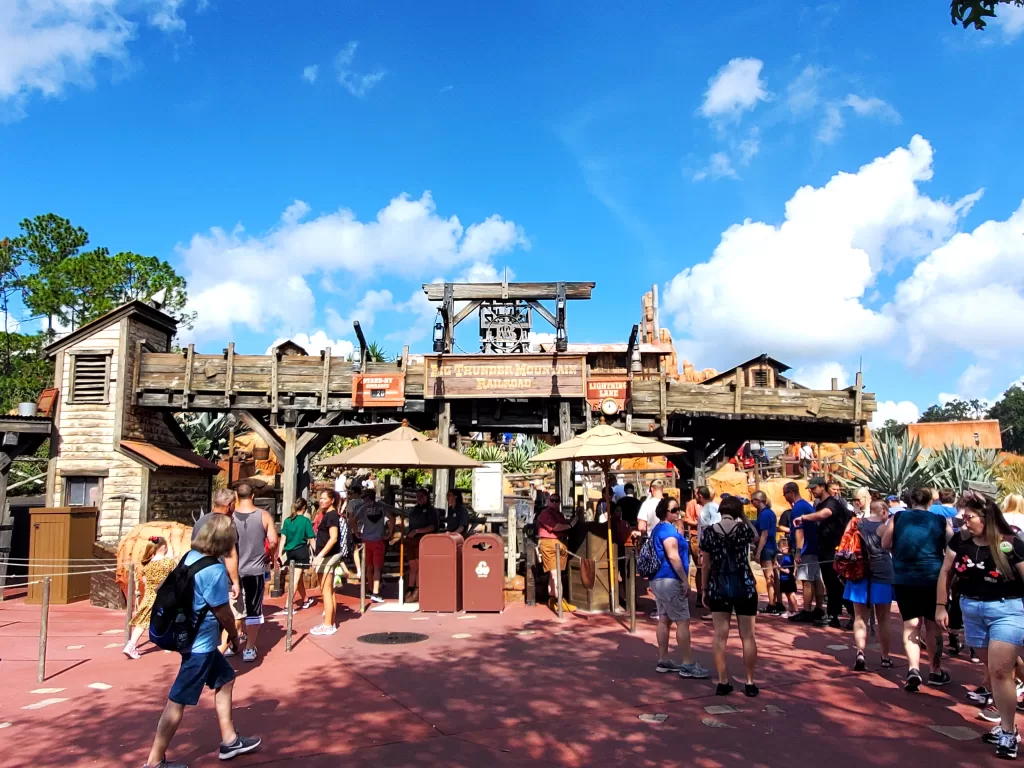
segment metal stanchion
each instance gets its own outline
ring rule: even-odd
[[[366,560],[365,542],[359,546],[362,551],[362,563],[360,585],[360,615],[366,612],[366,566],[367,558]]]
[[[289,559],[288,566],[287,605],[286,644],[286,652],[290,652],[292,648],[294,605],[295,579],[295,562]]]
[[[629,631],[632,635],[636,633],[636,552],[635,547],[627,547],[627,606],[629,614]]]
[[[45,664],[47,643],[48,621],[48,613],[50,597],[51,579],[50,575],[43,578],[41,605],[40,630],[38,656],[37,682],[42,683],[45,679]]]
[[[134,599],[136,590],[135,571],[135,567],[134,563],[129,563],[126,591],[125,636],[125,644],[129,644],[131,632],[131,622],[134,606]]]
[[[555,580],[556,588],[557,613],[559,620],[563,619],[562,579],[560,548],[560,542],[556,541],[555,552],[556,568],[556,576]]]

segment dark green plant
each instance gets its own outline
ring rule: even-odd
[[[842,481],[849,487],[865,487],[886,495],[898,495],[909,488],[933,485],[934,475],[927,461],[923,461],[923,453],[919,440],[908,441],[905,437],[883,435],[857,456],[848,456],[846,468],[851,475]]]
[[[959,445],[950,445],[930,453],[927,457],[928,470],[933,474],[933,485],[951,488],[958,491],[964,488],[968,482],[995,483],[997,478],[996,472],[1001,462],[998,450],[990,449],[965,448]]]

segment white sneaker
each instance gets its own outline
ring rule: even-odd
[[[374,603],[381,603],[385,602],[383,598],[379,595],[375,594],[370,594],[369,600]]]
[[[254,662],[257,657],[257,652],[255,648],[251,649],[246,649],[243,651],[242,658],[243,662]]]
[[[228,657],[234,656],[236,655],[234,650],[229,646],[223,653],[223,656]]]

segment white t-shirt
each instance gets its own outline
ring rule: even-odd
[[[698,542],[699,542],[704,529],[721,521],[722,518],[719,512],[719,505],[712,501],[704,505],[701,509],[698,515]]]
[[[646,521],[647,528],[647,532],[650,533],[659,521],[656,514],[657,507],[662,499],[650,496],[642,503],[638,513],[638,521],[642,520]]]
[[[799,454],[802,460],[812,460],[814,457],[812,446],[808,445],[804,445],[806,446],[801,446]]]
[[[347,475],[343,473],[336,478],[334,485],[335,490],[342,499],[347,498]]]

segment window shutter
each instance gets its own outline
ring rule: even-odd
[[[110,357],[106,355],[81,354],[75,356],[73,372],[74,376],[72,384],[72,403],[103,403],[107,402],[108,372],[108,364]]]

